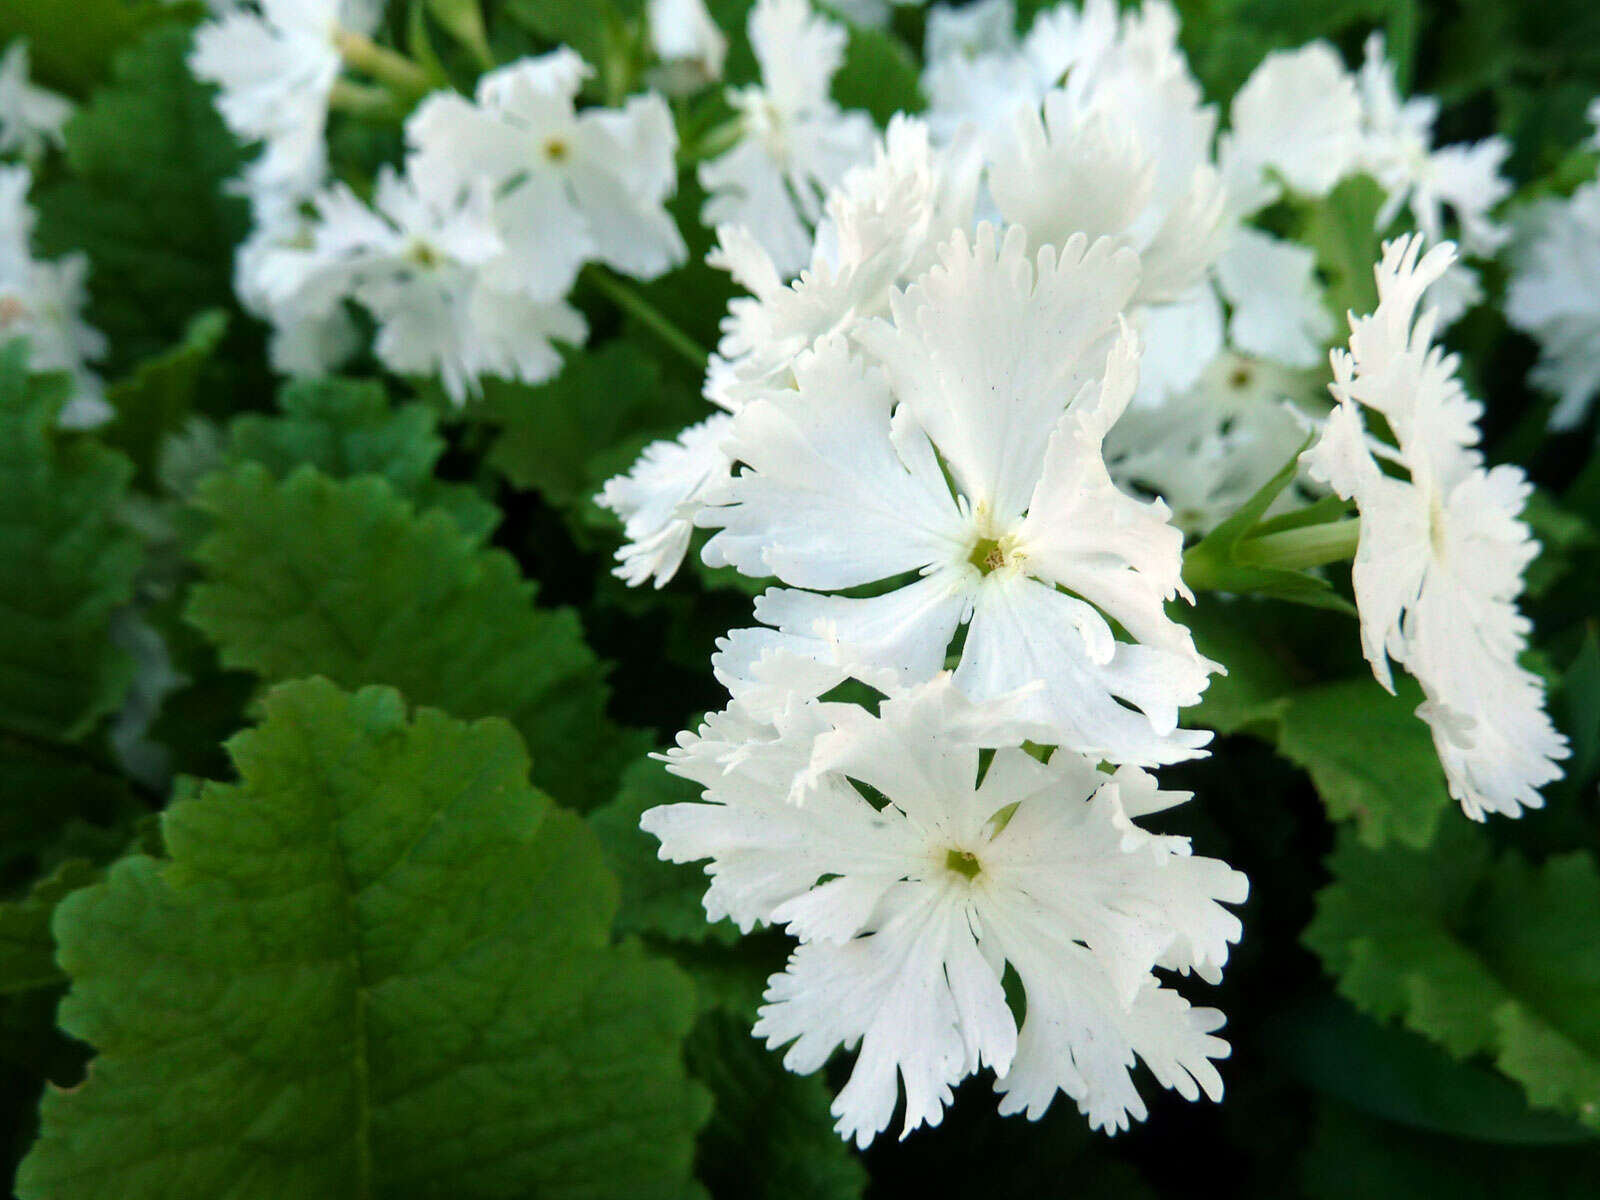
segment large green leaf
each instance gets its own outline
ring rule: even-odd
[[[126,492],[133,468],[126,458],[88,437],[58,432],[56,419],[72,388],[66,377],[28,375],[25,346],[18,341],[0,350],[0,730],[56,742],[80,739],[118,704],[132,677],[132,660],[109,643],[109,621],[114,610],[129,600],[141,556],[137,540],[116,522],[116,509]]]
[[[366,474],[380,475],[419,509],[437,507],[449,512],[466,532],[485,539],[500,519],[499,510],[470,486],[442,482],[434,477],[434,469],[447,444],[437,431],[437,414],[419,401],[393,406],[379,381],[325,378],[290,382],[278,393],[279,415],[245,414],[230,425],[230,456],[234,461],[255,460],[281,479],[305,464],[339,480]]]
[[[262,726],[231,744],[241,783],[210,786],[168,810],[163,825],[170,861],[135,854],[62,904],[55,922],[61,962],[73,980],[61,1023],[99,1051],[85,1084],[46,1095],[41,1139],[18,1175],[22,1198],[259,1197],[672,1197],[688,1195],[691,1137],[707,1106],[685,1077],[678,1050],[693,1011],[688,984],[673,968],[608,938],[616,891],[588,829],[526,783],[527,759],[513,731],[499,720],[467,725],[425,708],[409,724],[399,694],[375,687],[350,696],[319,680],[269,692]]]
[[[1396,680],[1398,695],[1389,695],[1369,676],[1294,691],[1278,708],[1278,752],[1306,769],[1333,820],[1355,820],[1361,840],[1376,847],[1393,838],[1416,848],[1428,845],[1444,813],[1453,808],[1428,727],[1414,714],[1423,697],[1415,682],[1407,678]]]
[[[1339,992],[1362,1010],[1383,1019],[1396,1018],[1459,1057],[1484,1055],[1525,1089],[1532,1104],[1561,1111],[1600,1130],[1600,877],[1594,858],[1583,851],[1555,857],[1534,868],[1512,853],[1495,860],[1481,832],[1452,820],[1427,850],[1365,848],[1346,834],[1329,862],[1335,881],[1317,895],[1317,912],[1304,938],[1339,979]]]
[[[183,61],[191,38],[186,28],[167,26],[155,30],[117,55],[113,80],[95,93],[66,127],[68,177],[39,191],[37,243],[50,256],[78,248],[87,252],[92,264],[90,318],[111,340],[111,370],[115,372],[161,354],[180,338],[197,309],[232,306],[232,250],[249,227],[245,202],[223,187],[240,165],[244,155],[213,109],[211,91],[196,81]]]
[[[349,688],[375,682],[399,686],[409,698],[467,718],[503,715],[521,731],[534,757],[534,781],[568,805],[587,810],[612,796],[620,769],[645,749],[643,738],[608,721],[603,667],[584,641],[575,612],[534,608],[534,589],[505,552],[484,549],[443,511],[416,512],[384,479],[370,475],[338,482],[304,466],[281,483],[255,462],[209,477],[196,497],[216,526],[196,553],[207,580],[193,589],[186,616],[218,646],[223,666],[249,669],[275,682],[320,673]]]
[[[918,113],[926,106],[920,91],[916,60],[903,43],[884,30],[851,25],[844,62],[833,82],[833,98],[843,108],[867,110],[880,127],[885,127],[896,112]]]
[[[114,52],[153,25],[172,19],[174,8],[163,0],[8,0],[0,9],[0,46],[18,37],[28,39],[33,72],[35,80],[78,95],[87,90],[105,73]]]

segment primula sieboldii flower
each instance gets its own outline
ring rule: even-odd
[[[31,84],[28,42],[19,38],[11,43],[0,57],[0,155],[16,155],[29,160],[36,158],[50,145],[62,145],[63,127],[73,111],[73,105],[61,95]]]
[[[402,176],[386,169],[379,177],[373,208],[369,208],[340,183],[316,197],[317,220],[304,242],[267,248],[258,273],[271,303],[296,303],[306,317],[328,317],[348,296],[368,308],[379,325],[374,350],[384,365],[399,373],[440,376],[448,393],[458,404],[477,389],[479,376],[493,375],[535,384],[555,375],[562,361],[551,340],[582,344],[587,332],[581,315],[561,301],[534,301],[524,294],[499,291],[486,283],[486,269],[504,256],[487,184],[439,193],[418,184],[414,171]]]
[[[1468,399],[1455,374],[1456,360],[1432,344],[1437,318],[1431,310],[1416,316],[1424,290],[1447,271],[1456,253],[1448,242],[1420,257],[1420,235],[1389,242],[1378,271],[1379,306],[1369,317],[1352,318],[1350,349],[1333,353],[1335,410],[1320,441],[1305,456],[1312,473],[1359,508],[1362,528],[1353,574],[1365,654],[1378,680],[1392,691],[1391,658],[1419,680],[1426,699],[1417,712],[1430,726],[1451,792],[1472,819],[1543,805],[1538,789],[1563,774],[1557,763],[1570,752],[1545,711],[1543,683],[1517,662],[1531,625],[1516,607],[1524,571],[1539,549],[1519,516],[1531,488],[1520,469],[1506,464],[1488,470],[1477,447],[1479,405]],[[1374,446],[1364,426],[1363,408],[1380,413],[1394,436],[1394,447]],[[1405,473],[1398,478],[1383,471],[1375,450]]]
[[[1378,216],[1378,228],[1388,227],[1404,208],[1408,208],[1418,229],[1432,243],[1443,239],[1446,205],[1456,220],[1464,253],[1491,256],[1504,244],[1509,232],[1489,215],[1491,210],[1511,193],[1511,185],[1499,171],[1512,147],[1503,137],[1494,136],[1475,143],[1432,148],[1433,130],[1439,107],[1434,97],[1401,98],[1393,65],[1387,60],[1381,33],[1369,36],[1358,80],[1363,109],[1363,147],[1360,164],[1385,188],[1386,201]]]
[[[687,94],[721,80],[728,46],[727,39],[711,17],[702,0],[649,0],[646,12],[651,47],[658,64],[651,81],[670,95]]]
[[[710,262],[726,270],[751,294],[733,300],[707,377],[706,396],[726,412],[736,411],[753,395],[785,380],[795,357],[829,334],[849,337],[868,320],[887,312],[891,289],[906,284],[934,261],[937,244],[955,230],[971,228],[978,187],[978,163],[968,144],[935,151],[922,122],[897,115],[872,163],[855,167],[830,195],[809,268],[787,284],[767,251],[751,233],[737,226],[723,226]],[[729,421],[722,415],[689,429],[675,441],[653,443],[630,472],[609,482],[598,501],[624,519],[626,538],[615,573],[635,586],[652,579],[659,588],[676,572],[689,545],[695,515],[711,488],[727,478],[733,462],[723,448]]]
[[[228,127],[243,140],[264,142],[262,155],[248,170],[246,179],[252,191],[280,191],[304,197],[321,185],[326,171],[325,129],[330,98],[343,66],[338,40],[341,30],[366,35],[376,28],[383,6],[379,0],[261,0],[259,13],[240,9],[200,26],[188,63],[197,77],[218,85],[217,108]]]
[[[1279,198],[1283,184],[1302,196],[1324,197],[1355,166],[1362,147],[1362,110],[1354,79],[1333,47],[1318,40],[1296,50],[1270,52],[1240,89],[1230,106],[1230,129],[1221,139],[1218,154],[1233,210],[1248,216]]]
[[[1306,417],[1327,413],[1326,393],[1315,373],[1227,351],[1215,358],[1190,391],[1161,406],[1131,406],[1106,437],[1106,457],[1113,479],[1128,489],[1161,497],[1171,510],[1173,523],[1188,533],[1205,534],[1235,512],[1298,452],[1306,440]],[[1279,496],[1267,513],[1273,515],[1307,498],[1306,480],[1299,480]]]
[[[1552,428],[1574,428],[1585,419],[1600,388],[1600,179],[1580,186],[1569,199],[1539,199],[1520,214],[1515,224],[1515,235],[1508,252],[1511,272],[1505,311],[1510,322],[1539,341],[1542,355],[1532,374],[1533,383],[1560,398],[1549,419]]]
[[[1137,385],[1137,345],[1119,315],[1137,288],[1138,258],[1103,239],[1091,247],[1081,235],[1030,260],[1023,231],[1013,228],[1002,243],[986,224],[971,243],[960,231],[942,248],[942,261],[907,290],[890,294],[892,321],[874,320],[855,334],[862,354],[834,335],[794,361],[795,387],[771,390],[738,410],[724,450],[744,466],[697,520],[718,530],[704,550],[706,562],[792,585],[762,595],[756,617],[786,635],[797,653],[826,658],[838,644],[871,666],[895,669],[908,685],[941,671],[959,628],[970,623],[954,680],[976,698],[997,697],[1041,678],[1046,683],[1029,701],[1034,718],[1054,731],[1053,742],[1117,762],[1161,763],[1194,756],[1210,735],[1176,728],[1179,707],[1196,702],[1215,666],[1197,654],[1187,630],[1166,616],[1163,602],[1180,593],[1181,536],[1161,502],[1142,503],[1118,491],[1106,471],[1100,445]],[[916,580],[864,599],[828,594],[909,575]],[[1131,641],[1118,641],[1109,621],[1116,621]]]
[[[699,166],[699,179],[709,196],[702,213],[706,225],[743,225],[766,250],[782,276],[789,276],[806,264],[812,249],[812,227],[821,219],[826,192],[841,180],[850,167],[870,158],[877,132],[866,113],[840,110],[830,97],[831,82],[843,60],[847,36],[845,28],[813,12],[807,0],[758,0],[748,21],[750,40],[761,69],[761,84],[730,90],[728,99],[738,112],[739,140],[724,154]]]
[[[839,1048],[861,1047],[850,1078],[832,1105],[839,1133],[864,1147],[889,1124],[904,1081],[905,1131],[939,1122],[956,1084],[985,1066],[995,1071],[1001,1111],[1039,1118],[1059,1091],[1074,1100],[1095,1127],[1115,1132],[1147,1113],[1130,1074],[1136,1059],[1187,1099],[1220,1097],[1223,1083],[1212,1061],[1227,1056],[1220,1011],[1194,1008],[1154,973],[1161,968],[1217,980],[1241,925],[1222,905],[1244,901],[1247,880],[1220,861],[1192,855],[1187,839],[1148,833],[1135,821],[1186,801],[1135,767],[1108,773],[1066,749],[1041,762],[1019,747],[1031,729],[1012,698],[975,706],[945,674],[882,703],[876,717],[858,705],[795,702],[761,715],[736,706],[711,718],[667,755],[671,770],[704,786],[704,801],[652,808],[641,821],[672,861],[709,860],[708,916],[783,925],[802,942],[783,972],[771,977],[754,1031],[773,1047],[790,1044],[784,1064],[796,1072],[814,1072]],[[1027,1000],[1020,1030],[1001,983],[1008,966],[1016,971]],[[998,748],[980,774],[980,748]]]
[[[539,57],[521,60],[481,76],[473,102],[453,92],[434,92],[408,120],[406,133],[415,157],[414,171],[436,190],[487,184],[495,196],[494,222],[505,251],[491,269],[491,282],[503,291],[521,290],[535,300],[557,300],[570,289],[583,263],[594,259],[635,278],[652,279],[684,261],[687,248],[663,204],[676,188],[676,135],[670,112],[659,95],[634,96],[620,109],[575,109],[576,94],[591,70],[573,51],[564,48]]]
[[[111,414],[100,380],[87,364],[106,354],[106,338],[81,318],[88,297],[86,285],[90,262],[81,251],[48,262],[34,259],[30,241],[36,216],[27,198],[33,179],[27,166],[0,164],[0,345],[19,338],[27,340],[31,370],[69,373],[75,383],[72,397],[60,416],[63,426],[90,427],[103,423]]]

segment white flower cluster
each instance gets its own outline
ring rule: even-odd
[[[1600,391],[1600,177],[1600,172],[1565,199],[1545,198],[1530,204],[1519,216],[1509,254],[1511,274],[1505,309],[1510,323],[1538,339],[1542,355],[1532,375],[1534,383],[1559,399],[1549,418],[1553,429],[1571,429],[1583,423]],[[1589,116],[1597,131],[1590,146],[1600,150],[1600,101],[1599,97],[1590,105]]]
[[[1381,684],[1393,691],[1389,660],[1400,662],[1419,680],[1426,698],[1418,713],[1429,725],[1452,793],[1472,819],[1543,805],[1538,788],[1559,777],[1569,746],[1545,713],[1543,682],[1519,663],[1531,626],[1517,609],[1524,570],[1539,551],[1520,515],[1531,488],[1519,467],[1486,467],[1478,447],[1481,406],[1467,397],[1455,373],[1457,361],[1432,344],[1440,320],[1436,309],[1417,312],[1425,291],[1444,277],[1456,254],[1448,242],[1421,256],[1422,236],[1416,235],[1389,243],[1377,271],[1379,305],[1371,315],[1351,319],[1350,349],[1333,352],[1334,390],[1339,403],[1321,438],[1305,455],[1312,472],[1358,506],[1361,518],[1360,544],[1353,570],[1365,654]],[[1394,441],[1378,441],[1366,429],[1364,410],[1381,415]]]
[[[1470,816],[1533,805],[1566,750],[1544,714],[1542,686],[1516,662],[1528,626],[1514,606],[1534,544],[1517,517],[1527,486],[1514,470],[1484,467],[1471,405],[1432,340],[1439,313],[1412,322],[1420,290],[1443,274],[1444,250],[1416,264],[1414,240],[1389,249],[1379,280],[1382,303],[1335,358],[1332,416],[1317,369],[1334,331],[1310,250],[1251,223],[1274,204],[1315,202],[1352,174],[1372,173],[1387,196],[1381,223],[1406,210],[1431,234],[1448,208],[1474,253],[1494,252],[1502,143],[1432,149],[1433,103],[1401,100],[1376,41],[1358,75],[1325,43],[1269,55],[1234,98],[1223,133],[1178,47],[1176,15],[1160,0],[1121,13],[1109,0],[1047,10],[1020,39],[1007,0],[929,13],[926,118],[896,117],[865,162],[831,157],[850,121],[826,101],[841,39],[799,0],[761,0],[750,22],[764,84],[738,96],[738,146],[703,172],[720,226],[711,259],[749,293],[731,302],[704,389],[717,411],[609,482],[598,499],[624,521],[618,576],[664,586],[704,528],[703,563],[774,582],[711,659],[731,701],[663,757],[703,798],[649,810],[641,822],[672,861],[709,860],[708,916],[785,927],[800,946],[769,986],[756,1028],[795,1071],[816,1070],[840,1047],[860,1050],[834,1108],[840,1133],[865,1145],[888,1125],[903,1088],[906,1130],[938,1122],[960,1079],[991,1068],[1004,1111],[1039,1116],[1059,1091],[1108,1131],[1145,1115],[1129,1072],[1138,1061],[1182,1096],[1220,1095],[1221,1013],[1189,1007],[1161,971],[1219,979],[1247,888],[1242,875],[1136,823],[1189,797],[1161,790],[1150,769],[1205,755],[1210,733],[1179,726],[1215,671],[1181,621],[1183,533],[1216,525],[1324,428],[1301,488],[1332,487],[1362,512],[1355,586],[1366,650],[1385,685],[1391,656],[1417,674],[1451,788]],[[1384,415],[1397,444],[1381,445],[1362,429],[1362,405]],[[1020,1023],[1007,998],[1008,970],[1026,995]]]
[[[52,261],[36,259],[32,251],[32,234],[37,216],[27,200],[33,177],[28,166],[0,164],[0,345],[20,337],[29,343],[29,363],[32,370],[65,372],[74,378],[74,394],[61,415],[62,424],[78,428],[98,425],[110,416],[100,379],[88,364],[106,353],[106,338],[83,320],[89,262],[82,252],[70,253]]]
[[[241,181],[254,202],[258,226],[238,256],[236,285],[245,306],[274,325],[273,363],[289,373],[313,373],[334,368],[358,348],[348,301],[366,308],[377,328],[373,349],[380,362],[397,374],[436,375],[457,404],[476,391],[483,375],[540,383],[561,369],[556,341],[581,346],[588,334],[582,315],[564,300],[585,262],[597,262],[634,277],[652,279],[684,261],[687,249],[664,205],[676,188],[676,132],[667,104],[655,93],[630,98],[620,109],[577,109],[577,97],[592,70],[569,48],[515,62],[482,75],[472,100],[446,89],[429,94],[405,122],[408,156],[402,172],[382,171],[368,204],[343,182],[328,183],[323,131],[345,40],[371,28],[379,9],[328,0],[265,3],[260,15],[238,12],[200,30],[193,59],[195,72],[220,83],[219,108],[235,131],[264,140],[266,149]],[[275,65],[267,46],[294,65]]]

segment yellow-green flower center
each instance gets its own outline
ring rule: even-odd
[[[980,872],[981,866],[975,855],[963,850],[951,849],[947,851],[945,864],[948,869],[957,873],[970,880],[976,877]]]

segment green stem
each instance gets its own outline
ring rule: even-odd
[[[634,288],[606,270],[591,266],[584,269],[583,278],[625,312],[634,317],[648,328],[668,346],[702,373],[707,368],[708,354],[696,342]]]
[[[359,119],[379,121],[400,121],[404,113],[394,94],[384,88],[341,79],[335,82],[330,98],[330,109],[348,114]]]
[[[346,65],[380,82],[403,98],[415,100],[432,90],[433,82],[427,72],[411,60],[392,50],[381,46],[365,35],[342,29],[335,36],[335,44]]]
[[[1359,517],[1306,526],[1244,539],[1235,545],[1234,554],[1236,561],[1254,566],[1288,569],[1302,569],[1324,565],[1353,558],[1358,546],[1360,527]]]

